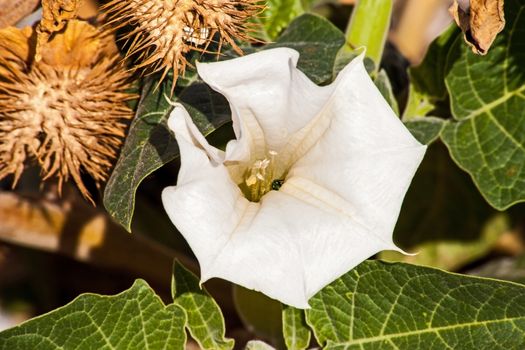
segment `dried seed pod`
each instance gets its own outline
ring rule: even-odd
[[[12,28],[0,30],[0,141],[0,179],[12,174],[14,187],[22,173],[27,159],[36,159],[41,166],[43,179],[58,177],[58,188],[71,177],[86,199],[91,200],[90,195],[81,178],[82,171],[89,174],[98,186],[105,180],[120,147],[126,128],[126,121],[134,114],[125,102],[136,97],[126,92],[130,87],[130,75],[119,63],[121,59],[111,35],[102,33],[87,23],[75,20],[68,23],[65,31],[55,34],[50,41],[41,46],[41,59],[37,62],[31,62],[36,43],[35,36],[30,27],[23,30]]]
[[[255,29],[248,19],[260,13],[264,7],[258,4],[261,0],[112,0],[102,8],[113,18],[109,22],[115,29],[130,25],[133,29],[125,36],[129,43],[128,56],[134,55],[138,57],[139,63],[135,68],[147,73],[162,72],[162,81],[170,70],[173,69],[174,79],[174,85],[178,76],[183,74],[188,63],[184,55],[193,50],[207,53],[210,44],[218,33],[218,48],[216,54],[220,53],[224,41],[231,46],[235,51],[242,55],[242,52],[233,39],[248,40],[254,40],[250,35]]]

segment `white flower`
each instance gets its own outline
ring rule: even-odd
[[[286,304],[301,308],[308,308],[308,299],[325,286],[372,255],[382,250],[401,250],[393,243],[392,234],[404,196],[427,147],[417,142],[396,116],[368,76],[360,56],[343,69],[331,85],[319,88],[295,67],[300,54],[291,49],[277,48],[226,61],[197,65],[198,73],[207,84],[227,98],[230,104],[236,140],[229,141],[225,152],[210,146],[181,104],[175,106],[168,123],[175,134],[180,149],[181,165],[177,185],[164,190],[162,196],[164,206],[170,218],[188,242],[200,263],[202,283],[215,276],[261,292]]]

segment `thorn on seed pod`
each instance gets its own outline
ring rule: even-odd
[[[184,74],[188,62],[186,56],[189,52],[194,51],[219,55],[224,44],[229,44],[238,54],[243,53],[234,40],[242,40],[246,41],[255,40],[251,35],[254,31],[247,19],[258,15],[265,7],[259,4],[259,0],[113,0],[103,6],[103,10],[107,12],[110,18],[108,25],[116,29],[130,26],[132,29],[123,37],[128,45],[126,57],[138,58],[138,62],[134,68],[146,74],[161,73],[161,78],[159,83],[165,79],[169,71],[173,69],[173,81],[171,89],[172,95],[178,77]]]

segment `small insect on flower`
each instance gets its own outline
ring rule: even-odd
[[[272,190],[278,191],[283,184],[284,182],[284,180],[280,179],[273,181],[271,186]]]
[[[119,63],[121,59],[111,35],[99,32],[95,27],[80,21],[70,21],[63,32],[56,33],[49,42],[44,42],[40,48],[40,60],[36,61],[32,57],[36,44],[35,32],[30,28],[20,30],[12,27],[0,30],[0,141],[0,179],[13,174],[13,188],[19,179],[28,160],[36,160],[41,167],[43,180],[57,177],[59,192],[64,182],[72,178],[86,199],[92,199],[82,180],[81,173],[88,173],[98,186],[105,180],[120,147],[127,125],[125,121],[133,116],[133,111],[126,105],[127,101],[137,97],[127,92],[131,88],[130,75]]]
[[[254,40],[251,35],[256,28],[256,24],[248,22],[249,18],[256,16],[265,7],[258,4],[261,0],[113,0],[102,7],[110,16],[109,25],[116,29],[131,26],[132,28],[124,37],[128,44],[127,55],[138,59],[138,64],[133,68],[148,73],[162,72],[161,82],[166,77],[169,71],[173,70],[173,76],[172,93],[178,76],[184,74],[188,62],[185,55],[191,51],[208,52],[211,43],[218,37],[216,51],[211,53],[219,54],[224,43],[230,44],[236,52],[242,55],[242,51],[235,42],[235,39],[244,40]]]

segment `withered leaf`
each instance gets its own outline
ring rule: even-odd
[[[106,57],[111,57],[118,54],[118,50],[111,35],[107,32],[100,32],[86,22],[74,20],[68,24],[67,29],[59,34],[53,36],[52,39],[42,45],[40,49],[41,60],[45,63],[57,67],[70,67],[75,66],[82,67],[86,67]]]
[[[74,19],[80,6],[82,5],[83,0],[42,0],[42,18],[37,28],[37,44],[35,56],[35,61],[40,61],[42,57],[42,47],[49,39],[52,34],[63,29],[69,20]]]
[[[450,11],[457,24],[463,30],[465,41],[471,46],[474,53],[482,55],[486,54],[495,39],[496,35],[503,30],[505,23],[503,7],[504,0],[455,0],[450,9]]]
[[[40,25],[42,31],[51,33],[59,31],[63,28],[68,20],[75,18],[78,10],[84,0],[42,0],[42,10],[43,8],[42,19]]]
[[[28,66],[28,62],[30,62],[31,54],[28,44],[32,41],[32,29],[28,27],[22,29],[18,29],[14,27],[8,27],[6,28],[0,29],[0,82],[4,81],[7,79],[12,79],[14,74],[25,71]]]

